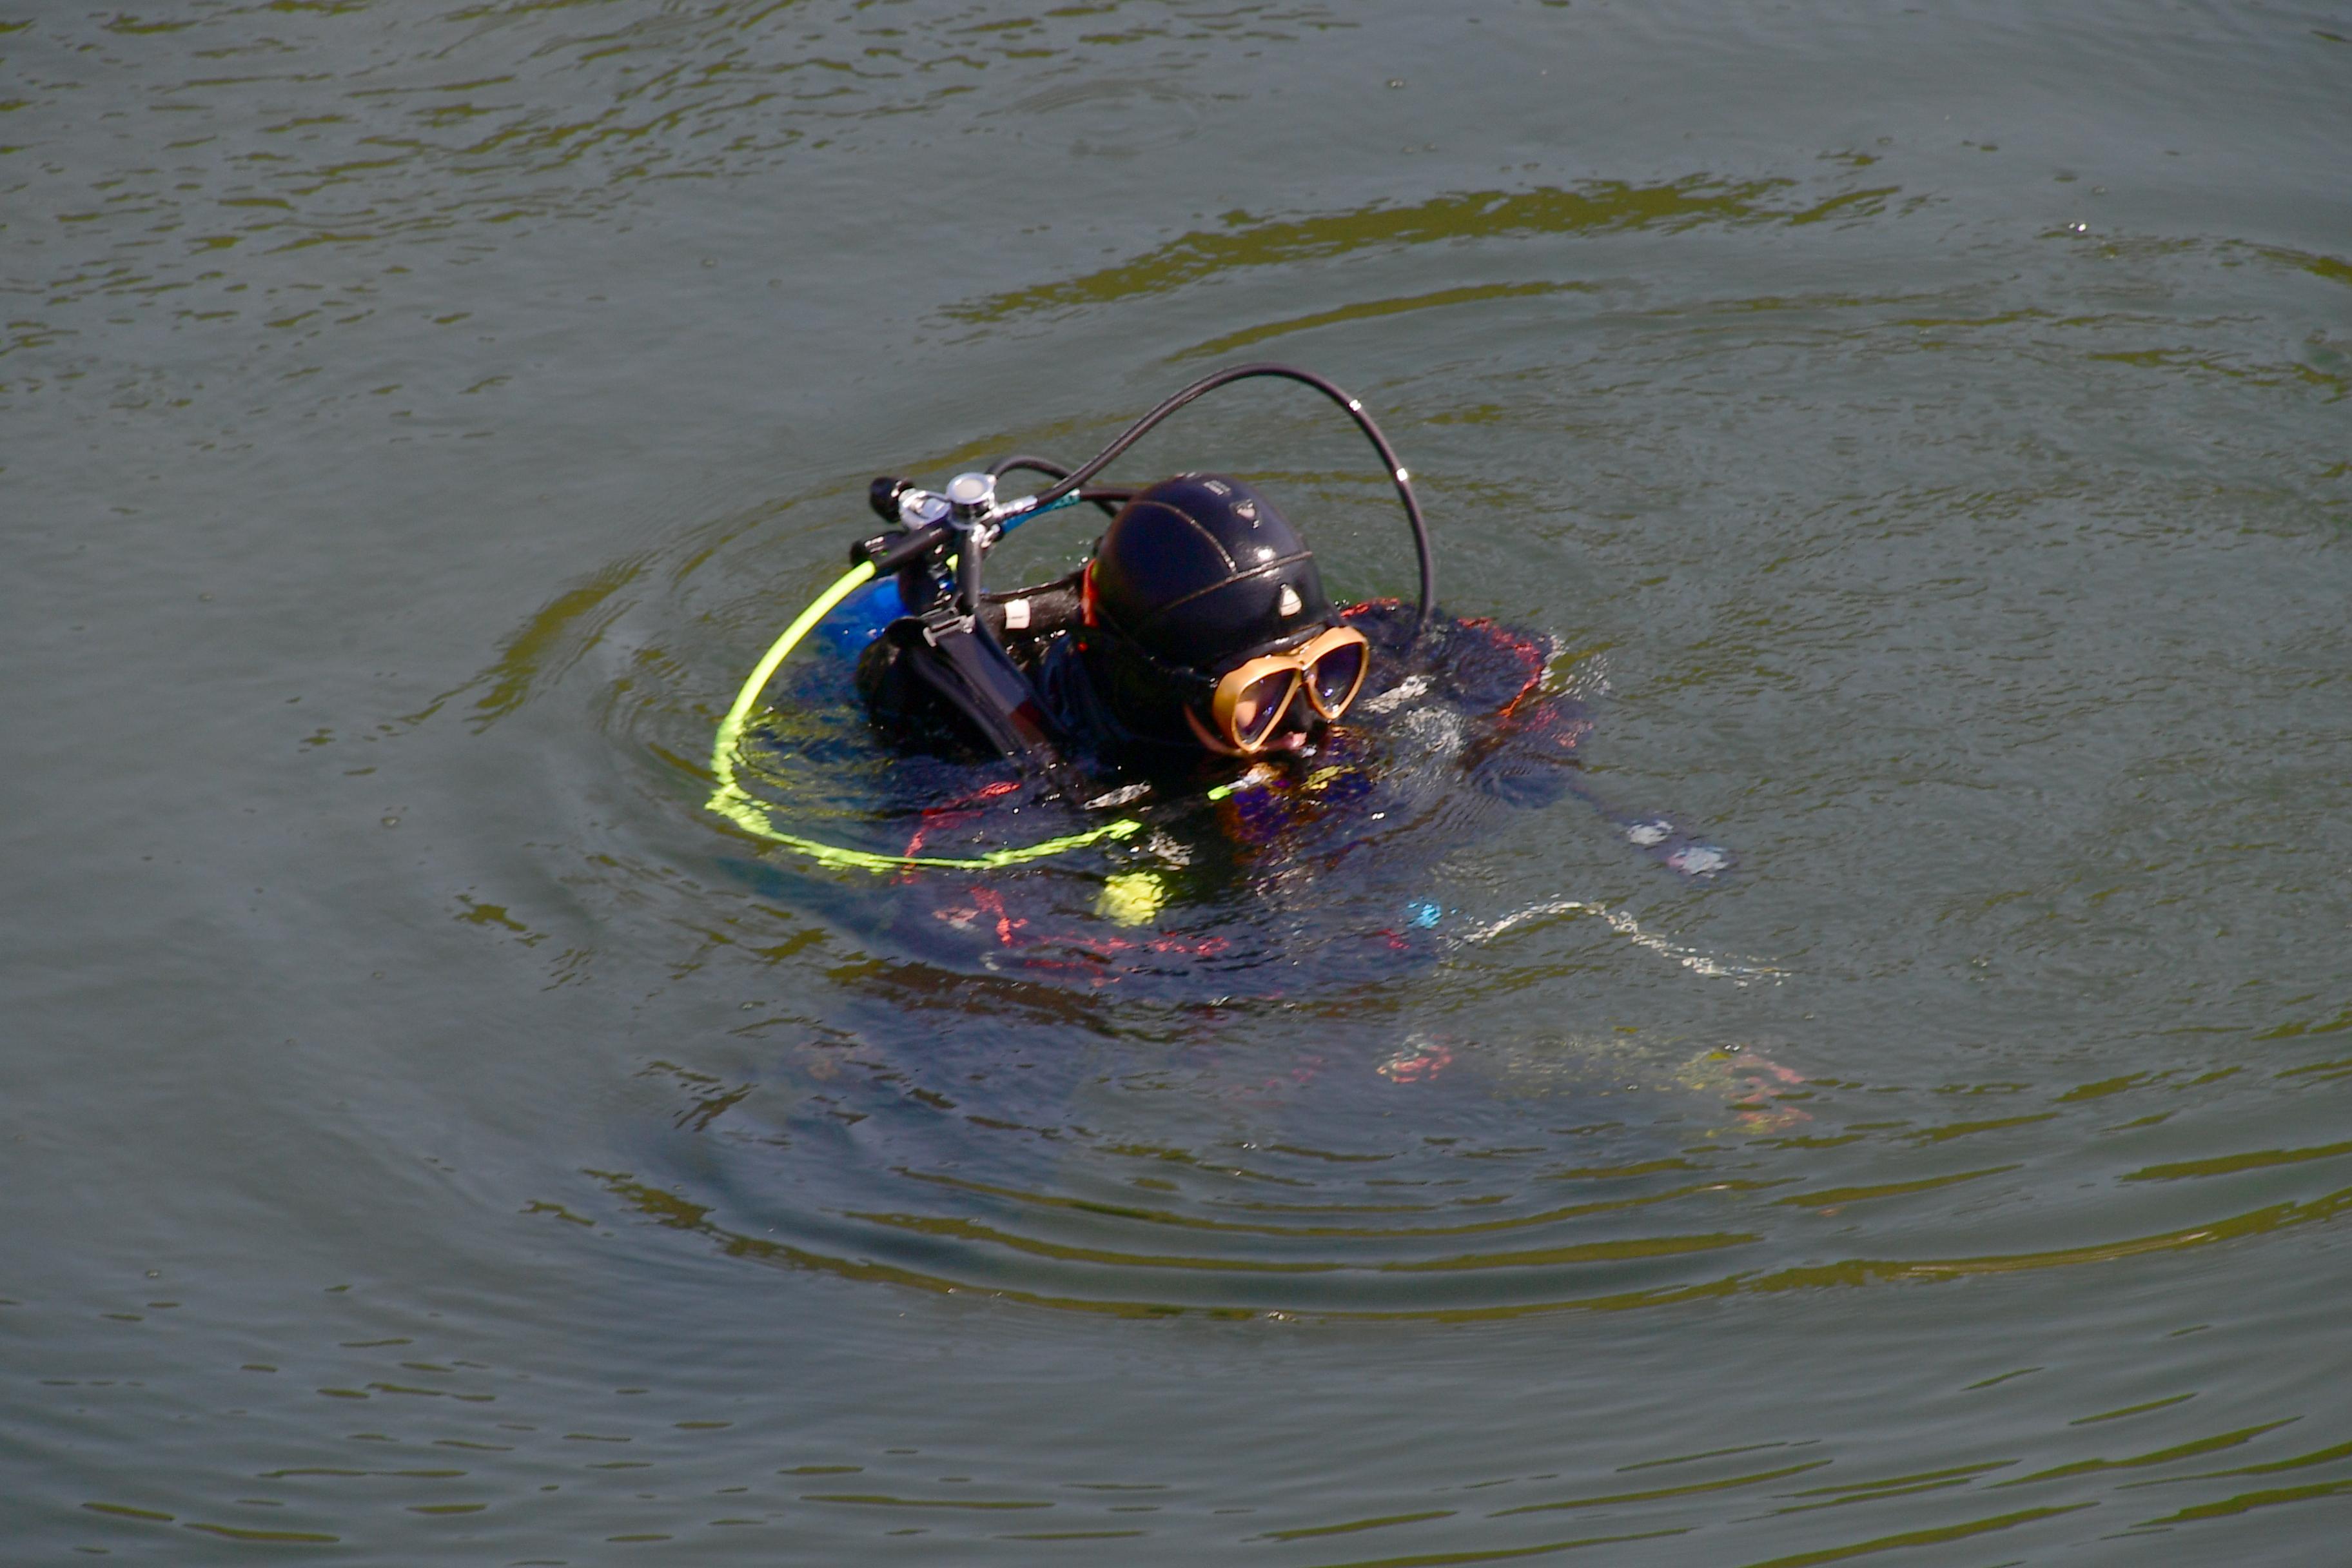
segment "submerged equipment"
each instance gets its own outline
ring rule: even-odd
[[[894,597],[902,612],[883,633],[928,656],[910,662],[922,679],[1009,759],[1046,778],[1082,805],[1108,805],[1133,798],[1126,790],[1087,803],[1058,752],[1061,735],[982,613],[983,557],[1007,532],[1045,512],[1089,502],[1116,516],[1122,502],[1175,498],[1183,479],[1139,491],[1088,488],[1088,482],[1159,423],[1211,390],[1244,379],[1271,376],[1307,385],[1340,405],[1377,450],[1402,503],[1415,548],[1418,584],[1416,637],[1433,612],[1433,568],[1426,527],[1404,468],[1360,402],[1318,374],[1269,362],[1232,367],[1195,381],[1146,414],[1076,471],[1028,453],[1005,458],[984,471],[959,474],[938,494],[889,476],[872,481],[869,504],[899,531],[862,539],[850,547],[851,567],[803,610],[752,669],[717,730],[710,763],[716,786],[706,806],[755,837],[795,850],[826,866],[886,872],[915,868],[991,869],[1041,859],[1143,831],[1143,822],[1128,816],[1032,845],[961,858],[885,854],[830,845],[776,829],[765,805],[737,783],[738,750],[745,724],[775,671],[809,632],[845,600],[880,577],[874,595]],[[1239,751],[1261,748],[1302,689],[1315,710],[1332,719],[1353,700],[1370,664],[1358,632],[1352,659],[1330,632],[1308,644],[1317,658],[1279,655],[1249,659],[1216,685],[1213,711]],[[997,480],[1018,470],[1040,473],[1055,482],[1036,495],[999,500]],[[1278,587],[1285,605],[1304,601],[1296,585],[1274,573],[1265,585]],[[1175,660],[1153,659],[1197,680],[1205,679],[1174,647]],[[1282,566],[1279,537],[1272,537],[1269,567]],[[1272,521],[1295,542],[1287,524],[1266,505]],[[1207,793],[1220,800],[1238,786],[1225,784]],[[1202,591],[1214,591],[1235,580],[1230,573]]]

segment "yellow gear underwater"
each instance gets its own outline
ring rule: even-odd
[[[1113,923],[1126,927],[1149,923],[1156,915],[1166,896],[1166,885],[1157,874],[1147,870],[1117,874],[1107,879],[1096,904],[1097,912]]]

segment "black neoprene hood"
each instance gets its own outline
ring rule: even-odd
[[[1215,675],[1256,654],[1297,641],[1329,624],[1332,615],[1311,552],[1287,520],[1254,488],[1228,477],[1189,473],[1157,483],[1133,496],[1110,525],[1097,546],[1093,571],[1096,607],[1111,628],[1164,663]]]

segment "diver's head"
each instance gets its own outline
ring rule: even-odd
[[[1245,754],[1297,748],[1317,722],[1337,718],[1355,697],[1370,664],[1365,638],[1333,615],[1311,552],[1281,512],[1251,487],[1227,477],[1193,474],[1163,480],[1134,495],[1106,531],[1086,574],[1086,647],[1099,687],[1118,721],[1140,738]]]

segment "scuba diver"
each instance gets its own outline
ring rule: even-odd
[[[1076,969],[1088,983],[1265,962],[1264,952],[1370,934],[1364,964],[1322,964],[1323,981],[1381,973],[1404,951],[1455,941],[1427,886],[1427,832],[1420,829],[1404,897],[1375,873],[1371,925],[1299,918],[1256,943],[1234,934],[1231,900],[1182,900],[1223,907],[1209,931],[1119,931],[1155,923],[1180,881],[1213,889],[1238,871],[1255,880],[1242,923],[1280,921],[1280,904],[1335,896],[1291,875],[1305,854],[1328,866],[1433,815],[1454,820],[1461,782],[1511,805],[1538,806],[1574,794],[1622,830],[1624,840],[1686,879],[1716,876],[1730,858],[1661,816],[1621,813],[1583,786],[1575,752],[1592,723],[1584,703],[1546,683],[1558,645],[1486,620],[1433,616],[1433,552],[1408,474],[1359,402],[1318,375],[1286,365],[1256,363],[1213,374],[1162,403],[1075,472],[1034,455],[1013,456],[932,493],[895,477],[874,480],[870,503],[897,530],[852,545],[852,571],[807,608],[751,675],[717,737],[712,809],[823,864],[910,876],[919,868],[985,873],[1096,846],[1149,866],[1111,874],[1088,922],[1013,909],[996,877],[927,879],[936,897],[888,900],[897,929],[919,952],[946,932],[995,935],[993,967]],[[1186,473],[1136,489],[1095,488],[1093,478],[1162,418],[1214,387],[1255,375],[1303,383],[1339,404],[1378,451],[1402,502],[1415,546],[1419,595],[1334,606],[1307,543],[1269,496],[1226,474]],[[817,626],[856,661],[855,683],[873,726],[899,754],[1008,763],[1019,772],[928,805],[898,855],[831,846],[782,831],[734,773],[746,720],[782,657]],[[1060,507],[1093,503],[1111,519],[1083,566],[1056,581],[1008,592],[985,589],[982,563],[1003,534]],[[944,841],[1033,805],[1093,826],[1020,847],[948,855]],[[1035,497],[1000,500],[998,480],[1024,469],[1055,481]],[[1185,832],[1202,805],[1214,805],[1218,833]],[[1027,882],[1022,900],[1057,886]],[[1102,819],[1143,800],[1138,815]]]
[[[1264,837],[1266,818],[1307,793],[1328,798],[1356,758],[1337,725],[1356,703],[1386,713],[1425,695],[1482,731],[1463,737],[1464,769],[1484,792],[1519,805],[1539,805],[1573,792],[1620,825],[1630,842],[1685,877],[1712,877],[1729,858],[1658,816],[1629,816],[1602,805],[1567,771],[1591,721],[1581,702],[1540,689],[1556,646],[1485,619],[1427,623],[1392,598],[1332,607],[1311,550],[1273,500],[1231,476],[1191,472],[1104,499],[1113,519],[1086,563],[1062,579],[1006,593],[981,593],[970,616],[892,616],[857,657],[856,683],[876,728],[894,744],[957,754],[1003,754],[1078,801],[1100,797],[1103,779],[1213,773],[1218,757],[1258,763],[1241,777],[1244,837]],[[876,481],[877,510],[898,506],[905,493],[897,479]],[[1294,779],[1266,763],[1296,760],[1322,763]],[[1041,459],[1014,463],[1060,472]]]
[[[1246,482],[1223,475],[1183,474],[1137,491],[1119,508],[1086,564],[1059,581],[981,597],[970,658],[987,668],[1000,651],[1021,682],[965,679],[934,627],[917,616],[895,617],[857,658],[856,686],[876,727],[896,745],[1024,760],[1078,799],[1098,795],[1103,779],[1215,773],[1219,758],[1253,761],[1238,791],[1244,837],[1259,837],[1308,795],[1327,803],[1360,759],[1339,723],[1362,698],[1366,711],[1391,714],[1412,699],[1433,696],[1439,710],[1466,721],[1460,759],[1473,784],[1517,805],[1541,805],[1570,792],[1598,805],[1567,770],[1591,721],[1581,702],[1541,689],[1555,646],[1486,620],[1441,621],[1423,630],[1399,600],[1371,600],[1335,610],[1327,597],[1313,552],[1275,503]],[[1694,842],[1663,816],[1626,816],[1602,807],[1634,844],[1684,876],[1711,876],[1728,864],[1721,850]],[[1316,763],[1294,777],[1270,763]]]

